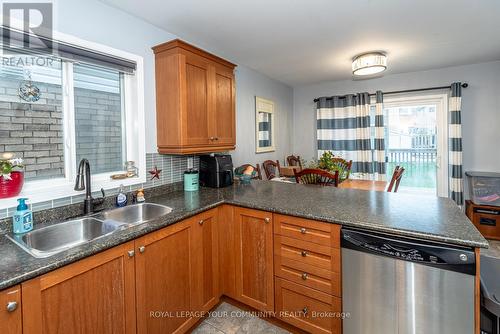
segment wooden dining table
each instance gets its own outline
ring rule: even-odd
[[[347,179],[340,183],[338,187],[340,188],[349,189],[354,189],[370,191],[375,191],[384,192],[387,186],[387,182],[385,181],[360,180],[358,179]]]

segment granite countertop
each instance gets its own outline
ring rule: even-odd
[[[463,246],[488,248],[488,243],[451,200],[442,198],[336,188],[262,181],[253,181],[248,185],[237,185],[221,189],[202,188],[197,192],[178,191],[147,198],[147,202],[162,204],[174,208],[171,213],[149,222],[118,231],[110,235],[47,258],[35,258],[16,245],[4,235],[0,235],[0,290],[37,276],[78,260],[172,224],[224,203],[339,224],[346,226]]]

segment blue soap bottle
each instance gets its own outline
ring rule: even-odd
[[[28,232],[33,229],[33,220],[32,211],[28,207],[26,203],[27,198],[19,198],[18,201],[19,203],[13,217],[13,229],[14,233],[19,234]]]

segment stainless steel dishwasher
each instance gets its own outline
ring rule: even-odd
[[[451,247],[445,244],[431,243],[381,234],[375,234],[349,229],[342,229],[342,294],[343,312],[347,315],[343,323],[343,334],[463,334],[474,334],[474,309],[475,255],[472,248]]]

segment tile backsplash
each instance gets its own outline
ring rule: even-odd
[[[184,156],[162,155],[155,153],[146,153],[146,174],[147,182],[125,187],[125,191],[132,191],[141,188],[148,188],[175,183],[183,181],[183,173],[188,167],[188,159],[193,158],[193,168],[199,169],[199,157],[195,156]],[[30,207],[34,212],[66,205],[83,202],[85,195],[83,190],[81,195],[70,196],[53,200],[31,204]],[[14,214],[16,207],[0,210],[0,219],[10,217]],[[155,166],[161,171],[160,175],[160,179],[151,180],[151,176],[148,171],[152,170]],[[106,196],[112,196],[117,194],[119,188],[106,190]],[[101,197],[100,191],[93,191],[93,197]]]

